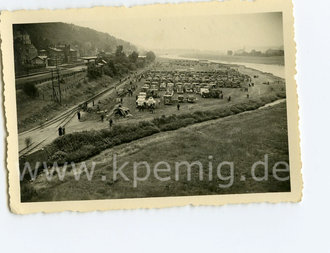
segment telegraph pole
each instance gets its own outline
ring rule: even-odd
[[[59,70],[57,67],[57,72],[58,82],[59,96],[59,102],[61,105],[61,86],[60,77]]]
[[[52,79],[54,79],[53,70],[52,68],[51,72],[52,82],[53,97],[53,98],[56,102],[57,100],[57,98],[54,84],[54,80]]]

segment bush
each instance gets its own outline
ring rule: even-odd
[[[196,123],[196,120],[193,118],[185,118],[187,119],[183,119],[175,121],[165,124],[161,126],[160,125],[160,130],[163,131],[169,131],[178,129],[182,127],[185,127],[192,124]]]
[[[55,161],[59,164],[64,164],[67,160],[67,156],[65,152],[61,151],[58,151],[56,152],[52,155],[51,156],[49,160],[50,163],[54,163]]]
[[[152,122],[143,121],[136,125],[126,125],[128,126],[117,125],[111,129],[105,129],[98,131],[84,131],[65,135],[54,140],[51,144],[46,147],[47,152],[50,154],[48,162],[52,163],[55,161],[62,165],[65,161],[70,162],[77,162],[88,159],[90,157],[97,154],[103,150],[121,144],[145,137],[160,132],[159,128],[155,126]]]
[[[21,192],[21,202],[27,202],[31,201],[37,197],[38,195],[35,189],[27,182],[22,182],[21,185],[20,194]]]
[[[35,85],[34,83],[28,83],[24,85],[23,88],[24,93],[30,97],[34,98],[38,96],[38,89]]]
[[[165,116],[163,115],[150,121],[142,121],[137,124],[121,125],[115,125],[112,129],[108,129],[78,132],[66,135],[58,138],[48,145],[43,152],[48,154],[48,162],[52,162],[56,161],[60,164],[67,160],[67,162],[79,162],[87,159],[99,153],[103,150],[118,145],[129,142],[148,136],[150,136],[161,131],[169,131],[177,129],[200,122],[224,117],[250,110],[253,110],[258,108],[277,99],[277,96],[270,96],[255,100],[251,100],[233,105],[228,105],[213,111],[196,111],[192,113]]]

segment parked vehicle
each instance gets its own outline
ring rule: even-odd
[[[182,95],[178,95],[178,101],[179,103],[183,103],[185,99],[186,98]]]
[[[142,97],[142,96],[146,97],[147,95],[147,93],[145,92],[139,92],[138,97]]]
[[[167,89],[166,90],[170,92],[172,92],[174,89],[174,83],[167,83]]]
[[[171,92],[167,91],[163,97],[164,99],[164,104],[166,105],[170,105],[174,103],[173,98],[173,93],[174,95],[173,91]]]
[[[194,93],[199,94],[200,92],[200,88],[201,88],[199,83],[193,83],[194,91]]]
[[[206,93],[207,95],[210,91],[209,88],[208,88],[202,87],[204,88],[200,88],[200,95],[203,97],[207,96]]]
[[[190,103],[195,103],[197,100],[195,96],[193,95],[189,95],[187,99],[187,102]]]
[[[142,96],[140,96],[136,101],[136,107],[144,107],[145,106],[147,101],[146,102],[146,97]]]
[[[193,85],[190,83],[185,83],[185,92],[188,93],[193,93]]]
[[[149,85],[144,85],[141,89],[142,92],[147,92],[149,89]]]
[[[180,83],[178,83],[177,86],[177,93],[179,94],[183,94],[184,92],[184,88],[182,84]]]
[[[153,97],[149,97],[146,102],[146,103],[149,108],[153,106],[154,108],[156,104],[156,103],[155,99]]]
[[[161,91],[165,91],[166,89],[166,82],[165,84],[164,82],[160,84],[159,90]]]

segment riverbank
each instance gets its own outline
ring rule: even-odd
[[[187,55],[180,55],[181,57],[190,58],[201,59],[199,60],[205,59],[212,60],[216,60],[236,63],[234,62],[249,63],[262,64],[279,65],[284,66],[284,56],[243,56],[215,55],[208,54],[196,55],[189,55],[185,54]]]
[[[253,57],[258,59],[256,60],[250,60],[253,58],[245,57],[233,57],[235,56],[230,57],[222,56],[206,58],[195,58],[186,56],[170,55],[161,55],[160,57],[165,59],[180,60],[188,60],[197,61],[202,59],[204,60],[208,60],[211,62],[227,64],[234,65],[239,65],[259,71],[272,74],[277,77],[281,77],[281,78],[285,79],[285,74],[284,57],[281,59],[273,60],[272,64],[270,58],[267,60],[268,57]],[[282,62],[283,60],[283,64],[277,64]]]

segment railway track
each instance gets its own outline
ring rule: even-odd
[[[27,155],[33,151],[38,147],[44,142],[45,142],[47,138],[48,140],[48,137],[39,142],[35,143],[30,143],[32,144],[28,146],[19,151],[19,158],[21,158],[23,156]]]
[[[19,136],[23,136],[33,132],[41,130],[51,126],[54,125],[55,132],[61,126],[66,126],[76,114],[78,110],[79,109],[80,109],[82,105],[87,104],[99,98],[105,94],[111,91],[116,87],[120,88],[129,82],[131,80],[129,77],[124,80],[121,82],[117,81],[119,82],[114,83],[111,87],[105,89],[97,94],[82,102],[61,114],[46,122],[39,126],[37,126],[26,131],[20,133]],[[29,154],[37,150],[40,146],[42,144],[49,138],[47,137],[42,140],[41,141],[36,143],[32,143],[31,145],[20,150],[19,151],[19,157],[21,157]],[[143,72],[147,70],[147,69],[144,70],[139,72],[138,75],[142,74]]]

